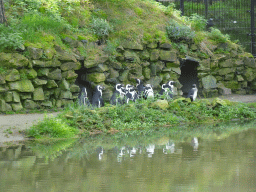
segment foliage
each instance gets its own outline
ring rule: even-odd
[[[15,49],[20,48],[23,44],[23,39],[21,35],[23,34],[18,32],[17,32],[11,27],[7,27],[2,24],[0,24],[0,51],[4,50],[5,48],[10,49]]]
[[[207,21],[203,16],[199,16],[199,15],[195,13],[196,14],[192,14],[189,18],[189,20],[191,24],[191,28],[195,30],[196,31],[204,31],[206,27]]]
[[[92,30],[94,33],[95,34],[100,38],[104,39],[109,36],[109,33],[113,30],[111,26],[110,25],[107,20],[100,18],[93,18],[90,27],[91,25]]]
[[[48,117],[46,116],[43,121],[39,122],[38,124],[31,127],[27,132],[27,136],[29,137],[33,137],[37,138],[37,139],[42,137],[57,138],[71,138],[73,137],[79,132],[78,129],[71,127],[64,123],[62,119],[52,117]]]
[[[217,99],[212,102],[204,99],[193,102],[189,102],[181,98],[176,100],[168,100],[169,105],[167,109],[158,108],[151,104],[157,99],[149,100],[138,100],[134,103],[114,106],[106,104],[106,106],[101,108],[94,108],[80,105],[77,103],[69,105],[57,118],[47,118],[30,129],[27,134],[40,139],[41,135],[51,137],[74,137],[74,134],[78,134],[78,128],[82,130],[85,133],[92,133],[117,131],[122,132],[132,131],[146,133],[159,126],[176,125],[181,122],[198,123],[206,123],[220,121],[229,121],[232,119],[252,119],[256,118],[256,111],[255,106],[241,103],[233,103],[223,99],[220,105]]]
[[[229,35],[227,33],[226,35],[222,34],[220,30],[215,28],[210,28],[211,32],[210,30],[210,33],[208,33],[208,38],[212,40],[218,44],[219,43],[225,43],[229,41],[230,39]]]
[[[178,23],[174,21],[170,21],[168,25],[166,27],[167,34],[170,39],[175,41],[178,42],[184,40],[192,40],[195,36],[195,32],[191,30],[188,26],[181,24]]]

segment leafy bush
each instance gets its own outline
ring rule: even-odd
[[[172,21],[170,21],[168,26],[166,28],[167,34],[169,38],[177,42],[184,40],[192,40],[195,36],[195,32],[191,30],[188,26],[180,24],[176,22]]]
[[[6,27],[2,24],[0,24],[0,51],[4,50],[5,48],[10,49],[16,49],[22,46],[24,42],[22,37],[22,33],[16,32],[10,27]]]
[[[227,33],[226,35],[222,34],[220,30],[215,28],[210,28],[211,32],[208,34],[208,38],[216,42],[217,43],[225,43],[229,41],[230,39],[230,37]]]
[[[100,18],[93,18],[91,24],[92,29],[93,33],[97,35],[98,37],[103,39],[107,37],[108,37],[110,32],[113,31],[112,27],[110,25],[107,20]]]
[[[64,121],[58,118],[52,117],[45,117],[45,119],[37,124],[38,125],[35,125],[27,131],[27,136],[32,137],[39,138],[43,137],[62,138],[71,138],[75,136],[78,132],[78,129],[76,129],[67,125]]]
[[[207,22],[207,20],[202,16],[200,16],[196,14],[191,14],[193,15],[189,17],[189,20],[191,24],[191,28],[192,28],[196,31],[201,31],[205,30]]]

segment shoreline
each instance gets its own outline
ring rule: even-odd
[[[52,116],[56,116],[61,112],[50,112],[48,113],[40,113],[22,114],[0,115],[0,148],[1,146],[5,146],[9,143],[18,142],[24,141],[29,139],[25,138],[24,131],[32,126],[39,121],[43,119],[45,115],[49,116],[54,115]],[[256,102],[256,95],[239,95],[233,94],[231,95],[223,96],[219,96],[220,99],[226,99],[231,101],[234,102],[251,103]],[[206,98],[210,101],[214,99],[215,98]],[[198,98],[198,100],[203,99],[205,98]]]

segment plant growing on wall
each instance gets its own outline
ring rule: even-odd
[[[170,21],[168,25],[166,26],[166,30],[168,37],[172,40],[176,42],[179,42],[183,40],[188,41],[192,40],[195,36],[195,32],[191,30],[188,26],[181,24],[178,23],[173,21]]]

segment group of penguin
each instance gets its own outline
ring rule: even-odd
[[[154,94],[153,87],[151,84],[147,84],[144,86],[142,81],[140,79],[136,79],[136,88],[132,85],[128,84],[125,86],[122,84],[116,84],[114,93],[113,94],[110,99],[110,104],[114,105],[121,104],[128,104],[130,100],[131,101],[135,102],[136,100],[141,98],[145,99],[154,98]],[[104,89],[104,87],[100,85],[97,85],[94,90],[91,104],[87,96],[87,92],[85,87],[82,87],[80,93],[79,100],[81,105],[85,105],[89,106],[91,105],[94,107],[102,107],[104,106],[104,102],[102,96],[102,92]],[[166,99],[171,99],[173,98],[173,94],[175,82],[173,81],[168,81],[167,83],[162,85],[160,91],[158,95],[163,97]],[[187,98],[190,98],[192,102],[196,99],[198,90],[195,83],[194,85],[193,83],[192,87],[187,96]]]

